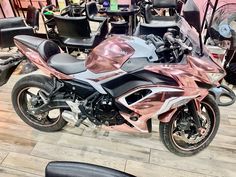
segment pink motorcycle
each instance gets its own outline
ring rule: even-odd
[[[199,48],[199,41],[197,35],[183,18],[179,17],[178,25],[181,33],[181,37],[176,36],[171,28],[162,38],[151,35],[147,36],[142,39],[137,37],[123,36],[110,37],[92,50],[85,61],[81,61],[68,54],[60,52],[60,48],[51,41],[30,36],[15,36],[15,43],[22,55],[33,63],[48,76],[38,74],[26,76],[20,79],[15,85],[12,92],[12,101],[15,111],[24,122],[36,129],[49,132],[61,130],[68,122],[76,126],[83,124],[87,126],[96,125],[106,129],[127,132],[135,132],[150,133],[152,129],[152,119],[158,118],[160,122],[160,136],[165,146],[172,152],[181,156],[190,156],[199,152],[208,146],[215,136],[219,127],[220,117],[219,109],[214,99],[208,92],[210,88],[217,86],[219,81],[224,77],[225,73],[222,67],[214,62],[204,46]],[[9,77],[23,57],[19,56],[10,60],[11,67],[2,70],[1,78],[6,82]]]

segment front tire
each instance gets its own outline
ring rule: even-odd
[[[48,112],[42,113],[44,114],[35,115],[32,110],[42,105],[44,101],[40,100],[39,91],[45,93],[43,94],[47,95],[52,91],[53,87],[52,80],[48,77],[41,75],[31,75],[21,78],[15,85],[12,91],[12,103],[15,110],[15,111],[22,120],[29,125],[34,128],[41,131],[48,132],[52,132],[61,130],[67,123],[62,117],[61,114],[62,110],[58,109],[59,110],[52,110]]]
[[[203,116],[200,118],[202,125],[205,124],[206,128],[205,134],[201,135],[197,135],[197,130],[194,130],[194,126],[190,127],[190,123],[187,129],[186,127],[181,130],[181,126],[185,125],[191,121],[191,117],[186,113],[185,115],[186,108],[181,107],[177,111],[172,118],[170,122],[166,123],[160,122],[159,130],[161,139],[163,143],[169,151],[177,155],[182,156],[191,156],[198,153],[207,147],[211,142],[214,138],[217,132],[219,126],[220,120],[220,112],[218,107],[213,97],[209,95],[201,101],[202,114]],[[186,121],[182,124],[183,119]]]

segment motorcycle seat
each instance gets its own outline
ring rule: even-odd
[[[79,73],[85,71],[86,71],[85,62],[77,59],[74,57],[66,53],[60,53],[55,55],[50,58],[49,57],[48,64],[49,66],[63,73],[68,75],[73,74]]]
[[[24,46],[29,48],[39,53],[42,58],[47,62],[50,57],[56,54],[60,53],[60,49],[57,44],[52,41],[36,37],[32,36],[24,35],[19,35],[14,37],[14,40],[16,44],[19,43]]]

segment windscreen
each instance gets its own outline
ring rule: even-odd
[[[182,35],[182,39],[184,40],[186,39],[190,41],[192,47],[194,52],[199,54],[200,52],[200,46],[199,35],[197,31],[192,27],[188,24],[188,22],[182,17],[180,15],[177,23],[178,28],[179,27],[181,35]],[[207,54],[207,50],[203,44],[203,54]]]

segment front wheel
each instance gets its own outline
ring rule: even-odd
[[[170,122],[166,123],[160,122],[160,127],[159,125],[161,139],[168,150],[179,156],[190,156],[196,154],[208,146],[214,138],[218,129],[220,120],[220,114],[219,109],[213,97],[209,95],[201,101],[201,111],[200,120],[202,127],[203,131],[199,131],[196,126],[193,119],[191,112],[189,112],[188,107],[182,107],[175,113]]]
[[[58,109],[50,110],[50,111],[39,114],[36,115],[33,110],[36,108],[40,108],[44,103],[41,97],[40,96],[40,92],[41,92],[45,95],[49,95],[53,88],[53,86],[52,82],[50,78],[42,75],[31,75],[23,78],[18,81],[14,87],[12,93],[12,103],[15,110],[19,117],[26,123],[32,127],[39,130],[47,132],[51,132],[60,130],[65,126],[67,122],[62,118],[61,113],[63,110]]]

